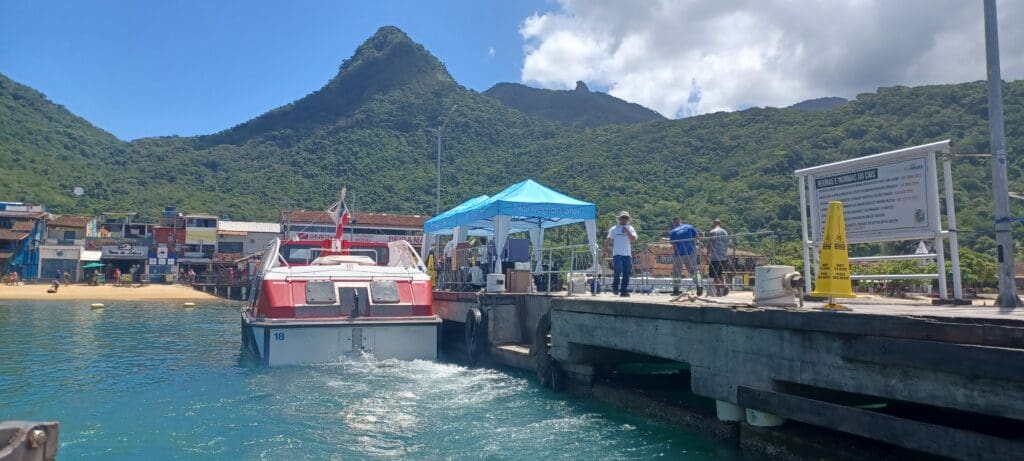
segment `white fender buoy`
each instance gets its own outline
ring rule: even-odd
[[[185,302],[184,304],[183,302],[183,307],[188,308],[193,308],[195,307],[195,303],[191,302]]]
[[[90,305],[91,309],[102,309],[104,308],[104,304],[100,303],[94,303]]]

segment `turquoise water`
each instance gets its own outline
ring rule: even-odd
[[[428,362],[358,360],[328,365],[268,368],[248,364],[240,355],[237,304],[207,304],[187,311],[175,303],[110,302],[104,310],[91,311],[87,303],[0,302],[0,419],[58,420],[61,424],[59,459],[283,459],[355,459],[378,458],[440,459],[486,458],[491,459],[740,459],[739,453],[732,448],[662,424],[630,416],[601,405],[540,389],[527,375]]]

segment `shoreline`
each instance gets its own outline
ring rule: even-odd
[[[237,302],[195,290],[191,286],[154,284],[150,285],[129,287],[125,286],[118,287],[112,285],[90,286],[83,284],[62,285],[56,293],[46,293],[51,284],[27,284],[15,286],[0,285],[0,301],[53,301],[57,300],[72,301],[175,301],[208,302],[218,301]]]

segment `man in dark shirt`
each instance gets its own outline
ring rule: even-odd
[[[677,217],[673,219],[672,227],[669,232],[669,238],[674,247],[672,276],[673,280],[673,296],[681,295],[680,282],[682,274],[682,269],[684,265],[697,289],[698,296],[703,294],[703,289],[700,284],[699,259],[696,249],[699,239],[699,230],[690,224],[683,223],[681,218]]]

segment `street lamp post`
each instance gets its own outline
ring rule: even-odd
[[[999,293],[996,303],[1002,307],[1016,307],[1021,303],[1017,297],[1014,276],[1014,255],[1012,235],[1012,221],[1009,210],[1009,195],[1007,182],[1006,151],[1003,114],[996,6],[995,0],[984,0],[984,16],[987,72],[988,105],[989,119],[991,160],[994,201],[996,244],[998,271]]]
[[[440,215],[441,199],[441,135],[451,115],[458,108],[456,103],[445,117],[441,125],[437,128],[432,130],[435,130],[437,141],[437,157],[436,200],[436,209],[435,216]]]

